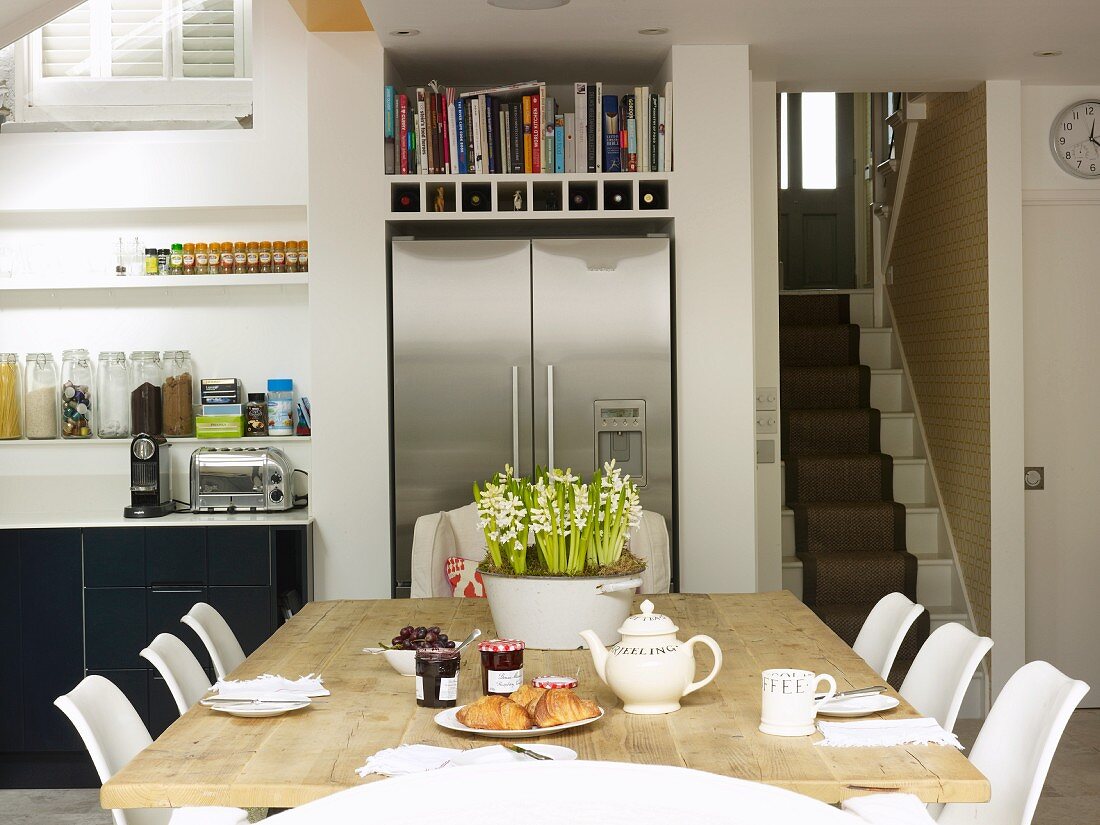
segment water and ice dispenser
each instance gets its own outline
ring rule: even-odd
[[[614,459],[624,475],[628,474],[640,488],[646,486],[646,416],[645,401],[640,399],[618,399],[614,400],[598,400],[594,402],[594,433],[597,468]]]

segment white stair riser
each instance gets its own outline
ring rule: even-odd
[[[860,341],[860,363],[868,366],[873,369],[891,369],[899,366],[897,358],[892,329],[887,328],[879,329],[871,328],[861,330]]]
[[[917,601],[930,609],[955,607],[954,580],[953,564],[948,560],[918,560]],[[783,561],[783,588],[792,591],[801,600],[803,592],[803,574],[801,562],[796,559]]]
[[[849,299],[850,313],[850,322],[865,328],[874,328],[874,305],[873,292],[851,294]]]
[[[907,388],[902,373],[900,371],[882,372],[872,371],[870,385],[870,406],[884,412],[892,412],[911,411],[912,407]]]
[[[934,498],[931,483],[931,477],[924,459],[916,460],[896,460],[893,465],[893,497],[895,501],[905,504],[924,505]],[[784,471],[782,485],[783,501],[786,501],[785,476]]]
[[[947,549],[946,537],[942,534],[943,528],[938,509],[924,508],[916,511],[907,509],[906,518],[906,545],[908,550],[918,556],[937,557],[942,556],[941,549]],[[795,549],[793,512],[784,508],[781,521],[782,541],[782,551],[784,556],[794,555]]]
[[[923,456],[923,449],[919,432],[916,427],[915,416],[910,413],[896,416],[883,414],[880,421],[880,439],[882,452],[897,457]]]

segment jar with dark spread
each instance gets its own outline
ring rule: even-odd
[[[523,652],[526,644],[521,640],[496,639],[479,642],[478,646],[481,656],[483,694],[488,695],[496,694],[508,696],[524,684],[523,667]]]
[[[415,660],[416,698],[417,706],[432,708],[454,708],[457,702],[458,680],[458,672],[460,664],[460,653],[454,648],[421,648],[416,651]]]

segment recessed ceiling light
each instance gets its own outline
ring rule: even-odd
[[[651,27],[649,28],[644,28],[639,30],[638,33],[642,35],[655,36],[667,34],[670,30],[666,27]]]
[[[400,29],[389,32],[390,36],[401,37],[412,37],[421,34],[419,29]]]
[[[1040,57],[1051,57],[1060,56],[1064,53],[1060,50],[1042,50],[1033,52],[1033,56]]]
[[[516,10],[541,10],[559,7],[568,4],[569,0],[487,0],[488,4],[495,7]]]

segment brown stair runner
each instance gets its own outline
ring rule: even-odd
[[[795,551],[803,566],[803,600],[850,645],[874,604],[887,593],[898,591],[916,600],[917,559],[905,549],[905,508],[893,500],[893,458],[880,451],[880,414],[870,406],[870,370],[859,363],[859,327],[850,323],[849,296],[842,294],[780,296],[781,419],[786,501],[795,513]],[[928,633],[929,619],[926,611],[905,641],[890,682],[896,686]]]

